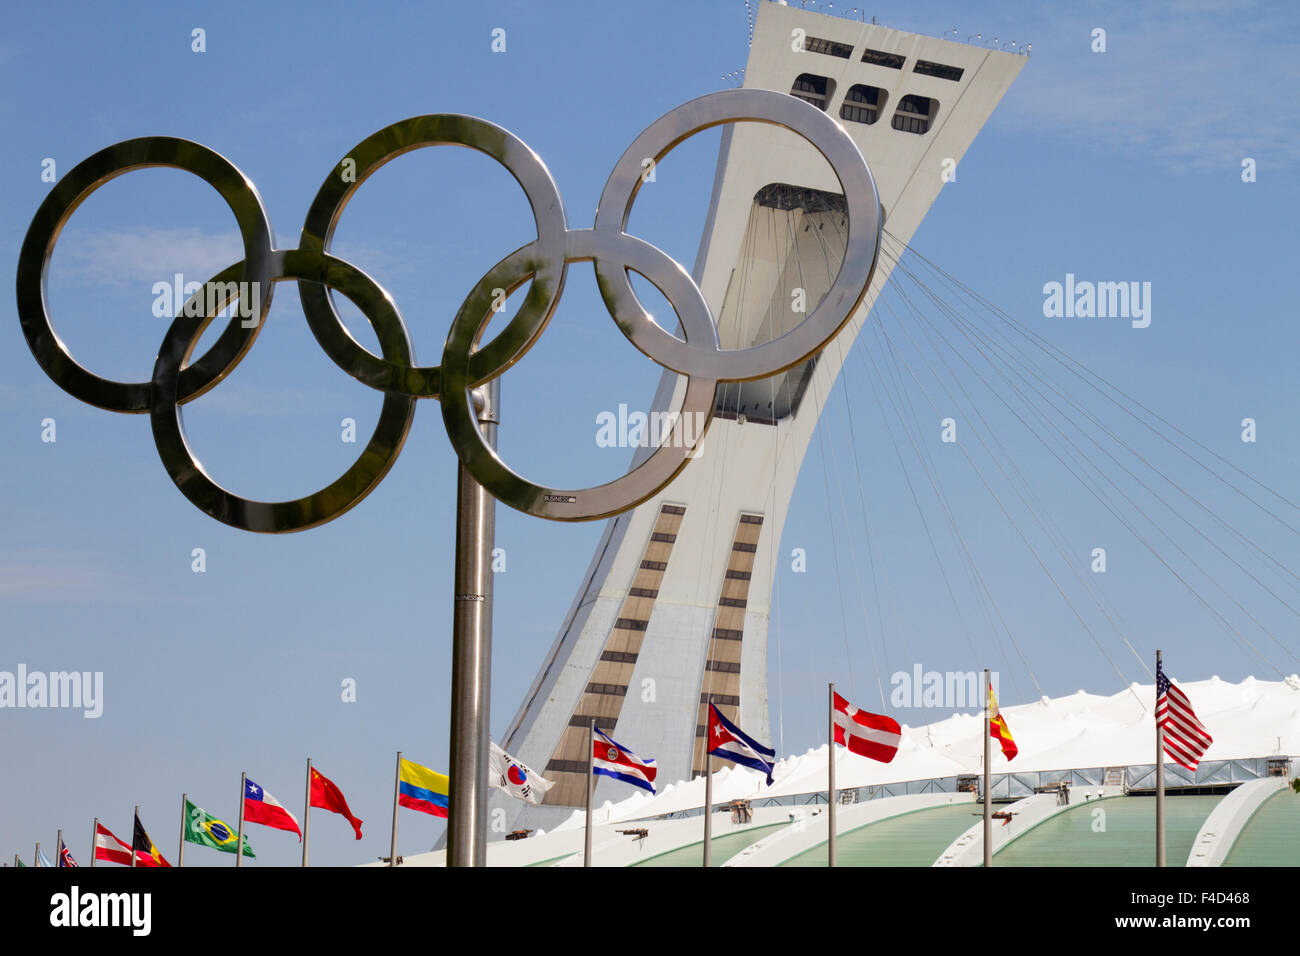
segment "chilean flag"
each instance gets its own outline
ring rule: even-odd
[[[642,759],[620,745],[598,729],[594,729],[597,738],[593,743],[593,774],[608,776],[655,793],[653,782],[657,773],[653,759]]]
[[[245,778],[244,817],[246,821],[297,833],[301,842],[302,836],[297,819],[271,795],[251,780]]]
[[[895,720],[887,716],[873,714],[853,707],[846,699],[835,693],[833,714],[835,743],[845,746],[851,752],[883,762],[891,762],[897,752],[901,738],[901,727]]]

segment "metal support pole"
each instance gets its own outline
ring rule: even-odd
[[[402,752],[398,751],[396,758],[394,793],[392,823],[389,867],[397,867],[398,814],[400,794]]]
[[[711,866],[712,812],[712,756],[707,737],[705,738],[706,756],[705,781],[705,803],[703,857],[703,867],[707,868]]]
[[[188,822],[186,818],[187,794],[182,794],[182,807],[180,835],[177,858],[177,868],[183,867],[184,861],[184,854],[186,839],[186,834]]]
[[[835,743],[834,698],[835,694],[834,683],[829,683],[828,688],[828,707],[829,711],[828,726],[828,868],[837,866],[836,841],[836,805],[837,801],[835,777]]]
[[[448,867],[486,866],[489,743],[491,640],[493,587],[491,565],[495,520],[495,499],[475,481],[463,464],[458,463],[457,522],[454,593],[452,690],[447,847]],[[488,446],[495,449],[499,402],[499,378],[473,393],[481,428]]]
[[[241,772],[241,780],[238,810],[237,844],[235,866],[242,869],[244,842],[245,805],[245,798],[247,789],[246,780],[246,772]]]
[[[1165,812],[1165,789],[1163,728],[1157,714],[1156,725],[1156,867],[1166,867]],[[1162,650],[1156,650],[1157,673],[1161,672]],[[1160,693],[1157,687],[1157,700]]]
[[[57,832],[56,843],[56,858],[54,862],[55,868],[59,868],[62,867],[62,850],[63,848],[62,833],[61,827]]]
[[[302,832],[302,859],[301,866],[305,868],[308,864],[309,831],[310,821],[312,773],[312,761],[310,756],[307,760],[307,775],[305,789],[303,825]]]
[[[984,797],[982,838],[983,846],[983,864],[986,868],[992,866],[992,854],[991,835],[992,831],[991,788],[991,771],[990,767],[991,751],[991,735],[992,727],[990,670],[986,668],[984,672],[985,694],[985,702],[983,754],[984,769],[983,780]]]
[[[92,849],[90,867],[94,868],[96,864],[98,844],[98,828],[99,830],[98,818],[94,818],[92,826]]]
[[[590,868],[592,855],[592,814],[594,783],[594,768],[593,763],[595,740],[595,717],[590,719],[589,730],[589,737],[587,749],[586,811],[583,866]]]

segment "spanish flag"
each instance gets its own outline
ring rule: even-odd
[[[446,819],[448,811],[449,777],[402,758],[400,764],[398,805]]]
[[[1005,757],[1008,761],[1014,758],[1018,753],[1018,749],[1005,720],[1001,715],[997,700],[990,683],[988,688],[990,721],[989,730],[990,736],[998,741]]]
[[[161,853],[148,835],[137,813],[134,821],[133,850],[137,866],[160,867],[169,867],[172,865],[163,858]]]

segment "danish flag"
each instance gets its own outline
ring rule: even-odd
[[[901,727],[895,720],[887,716],[869,713],[853,707],[846,699],[835,693],[833,718],[835,726],[835,743],[842,745],[852,752],[885,763],[891,762],[897,752],[901,738]]]

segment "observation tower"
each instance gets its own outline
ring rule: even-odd
[[[660,782],[683,780],[703,771],[707,702],[761,740],[770,741],[767,652],[771,594],[788,507],[805,453],[840,368],[891,270],[882,256],[864,304],[819,356],[771,379],[719,385],[713,421],[697,460],[660,494],[609,522],[551,648],[501,742],[508,752],[555,782],[543,806],[531,807],[495,792],[492,805],[507,812],[508,828],[550,828],[585,802],[589,721],[640,755],[656,759]],[[789,92],[835,116],[859,146],[875,177],[889,234],[906,244],[1024,63],[1025,55],[893,30],[882,26],[763,1],[757,13],[743,87]],[[740,348],[768,341],[791,329],[816,307],[838,270],[845,242],[843,198],[829,165],[797,135],[763,123],[724,125],[713,191],[694,276],[718,321],[722,348]],[[679,377],[665,371],[648,412],[677,408]],[[595,803],[627,796],[627,786],[599,779]]]

